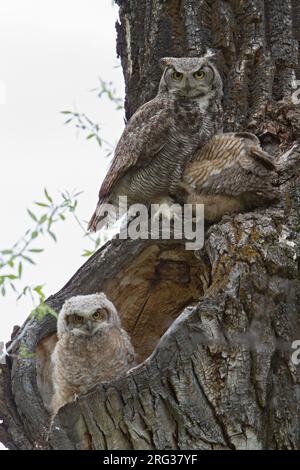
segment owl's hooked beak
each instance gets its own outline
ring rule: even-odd
[[[192,88],[190,84],[189,79],[188,77],[185,78],[184,89],[186,94],[189,95],[190,92]]]
[[[94,328],[93,322],[91,320],[87,320],[86,323],[86,329],[91,333],[93,330],[93,326]]]

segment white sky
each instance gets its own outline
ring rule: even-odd
[[[100,183],[109,164],[104,151],[92,140],[86,141],[83,135],[76,136],[75,128],[70,125],[63,126],[64,118],[59,111],[76,108],[102,125],[105,139],[115,144],[123,129],[123,111],[115,111],[114,105],[107,100],[100,100],[88,90],[98,85],[98,75],[107,81],[113,81],[120,96],[123,96],[123,77],[119,61],[116,57],[115,35],[115,22],[117,18],[117,9],[110,0],[0,0],[0,212],[1,216],[0,249],[9,248],[32,224],[26,212],[26,207],[32,207],[32,202],[43,198],[43,188],[47,187],[50,194],[59,197],[59,190],[83,190],[78,212],[81,219],[89,219],[95,207]],[[54,228],[58,238],[58,244],[46,238],[37,241],[36,246],[46,248],[46,252],[37,256],[38,266],[24,266],[24,284],[44,283],[47,296],[59,290],[83,263],[86,259],[81,256],[84,248],[91,247],[74,221],[70,219]],[[0,340],[8,340],[14,324],[22,324],[32,307],[30,300],[20,301],[17,305],[14,294],[0,298]]]

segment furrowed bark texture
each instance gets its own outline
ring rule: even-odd
[[[212,49],[225,83],[224,107],[226,130],[250,130],[259,136],[265,149],[273,154],[279,165],[280,202],[268,208],[224,218],[206,230],[204,249],[197,252],[186,251],[184,244],[177,241],[142,241],[112,240],[87,261],[60,292],[48,298],[47,303],[58,312],[65,299],[73,295],[105,291],[118,308],[124,326],[131,336],[141,363],[125,377],[111,384],[101,384],[86,396],[60,410],[49,435],[49,414],[47,410],[52,391],[49,376],[49,357],[56,341],[56,321],[50,315],[41,320],[29,319],[14,335],[13,353],[0,370],[0,440],[13,449],[300,449],[300,368],[291,361],[293,341],[300,339],[300,290],[299,269],[300,234],[299,223],[300,180],[300,117],[299,106],[291,101],[293,81],[299,74],[299,50],[300,0],[211,1],[205,0],[119,0],[120,20],[117,24],[117,50],[122,62],[126,87],[126,115],[127,119],[143,103],[155,95],[160,76],[158,61],[162,56],[195,56],[203,54],[207,48]],[[19,353],[21,346],[35,355],[24,358]]]

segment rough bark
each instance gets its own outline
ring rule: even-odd
[[[49,315],[41,320],[29,319],[14,336],[23,335],[13,348],[13,354],[0,371],[0,440],[11,449],[79,449],[300,449],[300,421],[299,404],[300,368],[291,363],[292,342],[300,338],[300,308],[299,251],[300,149],[298,145],[300,126],[299,108],[290,102],[293,74],[299,70],[299,0],[232,0],[228,1],[188,0],[120,0],[117,48],[122,61],[126,86],[126,117],[130,117],[137,107],[154,96],[160,76],[158,59],[163,56],[200,55],[208,47],[215,50],[217,63],[223,75],[225,86],[224,106],[227,129],[251,130],[259,136],[265,148],[273,153],[279,164],[281,199],[276,205],[248,213],[223,217],[221,222],[208,228],[203,249],[195,253],[186,251],[183,244],[175,241],[144,241],[112,240],[87,261],[62,290],[46,301],[58,311],[64,300],[72,295],[105,291],[119,309],[123,324],[131,336],[141,364],[115,383],[100,385],[92,392],[60,410],[48,440],[49,414],[47,410],[51,389],[47,374],[50,354],[56,339],[55,319]],[[26,358],[17,355],[22,344],[35,356]]]

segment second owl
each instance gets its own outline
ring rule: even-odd
[[[259,139],[253,134],[245,132],[238,133],[228,133],[216,135],[201,149],[194,154],[191,161],[184,170],[183,179],[178,188],[177,199],[180,203],[204,204],[204,217],[206,221],[217,222],[226,213],[240,212],[269,204],[278,197],[276,165],[273,158],[261,149]]]
[[[54,395],[52,401],[52,415],[54,416],[63,405],[74,400],[79,395],[87,392],[100,382],[107,382],[120,377],[136,364],[134,350],[129,337],[121,326],[118,314],[114,306],[107,298],[103,292],[99,294],[85,295],[72,297],[65,302],[58,316],[57,329],[58,341],[52,355]]]

